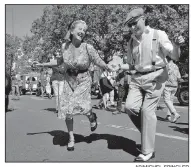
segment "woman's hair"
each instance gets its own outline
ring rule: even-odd
[[[85,21],[81,20],[77,20],[72,22],[71,22],[68,27],[68,31],[65,37],[65,40],[70,41],[72,40],[72,36],[71,31],[72,30],[76,27],[76,25],[80,23],[85,25],[87,30],[88,27]]]

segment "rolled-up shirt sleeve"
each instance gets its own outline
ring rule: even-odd
[[[164,31],[158,31],[159,35],[159,43],[163,53],[165,57],[167,56],[172,57],[170,58],[177,61],[179,59],[180,55],[180,47],[170,41],[167,35]]]
[[[158,34],[159,38],[159,42],[160,48],[161,48],[163,53],[166,58],[167,54],[169,56],[171,56],[173,51],[173,46],[167,35],[164,31],[160,31],[159,29]]]

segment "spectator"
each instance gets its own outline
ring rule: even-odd
[[[167,115],[166,118],[167,120],[171,121],[171,115],[175,116],[174,117],[172,121],[174,124],[180,117],[180,116],[177,112],[173,104],[173,102],[174,96],[177,90],[178,86],[178,81],[182,80],[181,79],[181,77],[178,66],[177,66],[169,56],[167,56],[168,66],[167,64],[168,76],[169,76],[168,80],[165,85],[164,92],[164,101],[168,109]]]

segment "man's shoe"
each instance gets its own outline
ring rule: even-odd
[[[179,114],[175,114],[174,116],[174,120],[173,118],[172,123],[176,123],[177,121],[180,117],[180,115]]]
[[[165,119],[171,122],[171,116],[169,115],[167,115]]]
[[[155,152],[153,152],[146,155],[142,154],[138,154],[140,155],[134,159],[136,160],[133,161],[138,162],[145,162],[150,160],[151,159],[155,157]]]
[[[113,115],[121,114],[121,111],[117,111],[119,110],[112,112]]]
[[[67,150],[70,151],[74,151],[74,147],[75,141],[73,140],[69,140],[67,147]]]

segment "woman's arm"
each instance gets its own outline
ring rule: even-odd
[[[43,67],[51,67],[58,66],[57,61],[58,60],[53,60],[53,61],[45,63],[40,63],[36,64],[36,66]]]
[[[63,62],[63,57],[59,57],[55,60],[51,60],[50,62],[44,63],[40,63],[36,64],[36,66],[47,67],[55,67],[61,65]]]
[[[90,57],[90,59],[94,64],[103,69],[111,71],[111,67],[106,64],[100,57],[96,50],[91,45],[87,44],[87,51]]]

